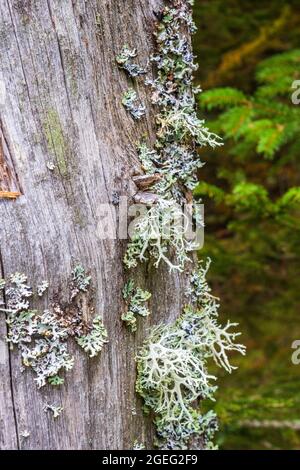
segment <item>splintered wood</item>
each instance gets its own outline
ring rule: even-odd
[[[18,187],[16,175],[14,173],[12,165],[9,163],[8,159],[9,153],[7,148],[4,148],[5,144],[2,134],[2,130],[1,128],[0,143],[0,199],[9,199],[13,200],[19,197],[22,194],[18,191]]]

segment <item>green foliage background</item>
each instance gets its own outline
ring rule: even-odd
[[[291,104],[292,82],[300,78],[300,26],[299,0],[225,0],[195,0],[194,16],[199,30],[194,39],[194,46],[199,62],[197,81],[205,91],[199,98],[201,114],[209,117],[208,126],[224,138],[224,147],[214,152],[203,151],[201,158],[208,163],[199,173],[199,184],[194,194],[205,202],[206,220],[206,237],[204,249],[198,254],[202,259],[209,255],[214,260],[210,272],[210,280],[216,293],[221,299],[223,316],[239,323],[248,352],[246,357],[237,357],[233,359],[240,368],[229,378],[219,372],[219,390],[215,407],[222,423],[218,438],[220,447],[226,449],[300,449],[300,366],[291,364],[292,342],[300,337],[299,309],[300,305],[299,279],[300,275],[300,164],[300,106]]]

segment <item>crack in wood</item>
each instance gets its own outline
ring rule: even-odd
[[[8,350],[8,356],[9,382],[11,398],[13,414],[13,419],[15,427],[15,432],[17,447],[17,449],[20,449],[20,441],[19,436],[17,419],[15,401],[13,384],[12,371],[11,349],[7,346]],[[1,245],[0,247],[0,277],[5,278],[4,266],[1,249]],[[4,290],[2,296],[4,307],[5,308],[7,308],[7,304]]]

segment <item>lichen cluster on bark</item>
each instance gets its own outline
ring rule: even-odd
[[[193,74],[196,69],[189,36],[196,30],[191,13],[192,0],[171,0],[159,14],[160,20],[155,31],[156,51],[149,60],[156,66],[157,76],[153,81],[146,78],[146,84],[152,88],[152,102],[156,110],[156,142],[152,148],[142,141],[137,149],[144,173],[148,176],[151,190],[145,198],[139,197],[139,201],[145,200],[145,209],[136,224],[134,234],[128,245],[124,263],[129,270],[135,268],[139,262],[153,260],[156,267],[163,261],[173,270],[184,271],[186,266],[191,260],[191,254],[195,246],[186,238],[184,230],[170,229],[168,237],[164,236],[165,226],[172,227],[172,220],[185,217],[183,206],[192,202],[192,191],[197,183],[197,171],[202,165],[197,150],[205,145],[213,147],[222,145],[220,138],[209,131],[197,113],[195,95],[201,90],[193,88]],[[216,388],[210,383],[217,378],[207,372],[207,361],[211,356],[219,366],[230,372],[235,368],[228,361],[227,352],[232,350],[245,354],[244,346],[233,342],[238,333],[230,333],[230,322],[224,328],[217,323],[218,300],[211,294],[205,278],[209,263],[205,267],[200,263],[197,270],[191,274],[186,305],[182,312],[178,312],[179,319],[172,324],[154,327],[137,357],[138,375],[135,389],[144,399],[146,411],[154,411],[157,436],[155,444],[164,449],[188,449],[191,438],[200,437],[204,448],[213,448],[212,438],[217,426],[216,415],[211,411],[203,415],[195,404],[206,398],[212,398]],[[136,60],[136,51],[125,44],[116,62],[131,77],[139,76],[142,68],[131,61]],[[141,119],[145,112],[144,107],[139,104],[136,92],[132,89],[126,95],[122,103],[134,119]],[[192,215],[195,223],[202,223],[192,203]]]

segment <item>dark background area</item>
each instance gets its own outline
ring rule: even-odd
[[[300,366],[292,363],[292,342],[300,337],[299,313],[300,301],[299,277],[300,273],[300,210],[300,158],[300,107],[291,102],[293,80],[300,80],[300,1],[230,0],[195,0],[194,15],[198,30],[194,38],[194,49],[198,58],[199,68],[196,78],[204,92],[199,98],[201,116],[206,118],[208,126],[224,138],[224,146],[216,151],[206,149],[201,152],[201,158],[207,163],[199,173],[199,184],[194,194],[205,203],[206,216],[205,247],[199,254],[200,258],[211,257],[213,261],[209,275],[214,292],[221,300],[221,318],[239,322],[243,340],[248,350],[246,357],[232,357],[233,362],[240,367],[230,377],[217,370],[219,385],[215,407],[221,422],[218,443],[222,449],[300,449]],[[212,403],[203,405],[211,409]]]

